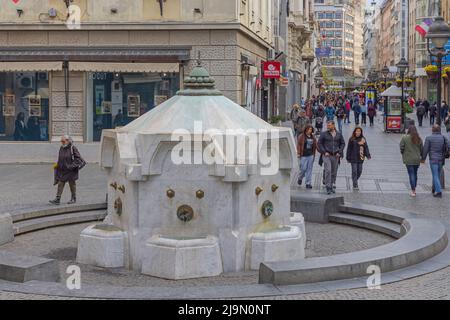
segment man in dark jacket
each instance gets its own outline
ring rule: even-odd
[[[425,114],[425,108],[422,103],[417,106],[416,113],[418,119],[419,127],[422,127],[423,119],[423,118]]]
[[[79,167],[84,161],[81,157],[79,152],[75,146],[73,146],[71,138],[68,136],[62,136],[61,139],[61,146],[59,152],[58,161],[55,168],[55,184],[57,184],[57,194],[55,199],[50,201],[51,204],[58,205],[60,204],[61,197],[66,183],[68,183],[70,188],[71,194],[71,200],[67,204],[72,204],[76,203],[76,180],[78,180]]]
[[[442,169],[445,159],[445,154],[448,150],[449,146],[449,142],[446,137],[441,134],[441,127],[438,125],[434,125],[432,128],[432,135],[426,138],[423,150],[422,159],[422,163],[424,163],[428,156],[429,158],[430,166],[432,174],[433,180],[433,196],[438,198],[442,198],[441,182],[440,178],[441,178]]]
[[[338,168],[340,160],[343,156],[344,153],[345,143],[344,139],[341,133],[336,130],[335,123],[334,121],[327,121],[327,131],[323,132],[320,136],[318,143],[318,150],[321,154],[323,159],[324,169],[325,184],[327,189],[327,194],[335,193],[335,186]]]

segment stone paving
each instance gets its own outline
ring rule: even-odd
[[[421,213],[433,218],[439,218],[450,228],[450,196],[447,189],[443,199],[435,199],[431,196],[430,187],[431,176],[428,166],[423,166],[419,173],[419,183],[422,187],[417,198],[413,199],[408,196],[408,178],[398,150],[400,135],[381,133],[382,124],[378,123],[375,128],[366,128],[366,135],[374,159],[366,163],[361,183],[361,192],[351,192],[349,183],[350,171],[349,165],[344,162],[339,171],[338,192],[345,197],[346,201],[366,203]],[[382,286],[382,290],[357,289],[275,297],[277,299],[450,299],[450,267],[434,273]],[[40,206],[46,205],[48,200],[53,197],[55,191],[51,184],[52,180],[51,165],[0,165],[0,211],[5,211],[10,209]],[[326,255],[367,248],[385,243],[391,240],[387,237],[358,229],[335,225],[324,226],[308,224],[308,256]],[[76,236],[85,225],[58,228],[18,237],[16,242],[10,245],[10,249],[16,246],[35,254],[40,254],[61,259],[61,267],[73,260]],[[105,174],[95,165],[89,165],[81,174],[79,185],[79,198],[81,202],[98,201],[105,198],[106,191]],[[0,291],[0,299],[55,299],[52,297],[12,293]],[[219,282],[245,281],[254,283],[256,276],[247,273],[228,276],[220,278]],[[315,165],[315,188],[312,192],[320,192],[321,169]],[[120,273],[103,276],[103,280],[106,284],[113,279],[126,279]],[[33,247],[33,243],[38,243],[38,237],[49,246],[38,249]],[[51,239],[62,234],[67,236],[62,242],[56,243]],[[98,272],[92,269],[88,278],[98,281]],[[423,137],[430,132],[430,127],[426,126],[419,131]],[[352,124],[343,128],[346,137],[352,129]],[[450,185],[450,165],[445,170]],[[65,196],[69,197],[67,189]]]

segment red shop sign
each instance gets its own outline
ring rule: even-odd
[[[264,78],[269,79],[279,79],[281,75],[281,62],[275,61],[268,61],[263,63],[263,73]]]
[[[387,129],[390,130],[401,130],[402,118],[401,116],[387,116]]]

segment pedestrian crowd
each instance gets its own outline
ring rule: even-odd
[[[312,174],[317,152],[320,156],[318,164],[323,167],[323,181],[328,195],[336,193],[336,180],[339,167],[344,158],[351,166],[353,187],[355,191],[359,190],[358,182],[362,174],[364,162],[372,158],[362,126],[367,126],[367,119],[370,126],[374,126],[374,120],[377,115],[377,110],[383,110],[384,101],[367,101],[357,93],[352,95],[329,95],[314,97],[310,100],[302,100],[302,105],[294,105],[291,114],[295,136],[297,140],[297,151],[300,171],[297,183],[301,186],[305,180],[306,189],[312,189]],[[432,134],[423,140],[414,124],[408,125],[406,133],[402,138],[400,144],[400,152],[409,177],[412,197],[417,197],[416,192],[419,168],[428,160],[432,176],[432,192],[434,197],[438,198],[442,197],[442,189],[441,178],[446,159],[450,158],[450,117],[448,105],[442,101],[441,114],[441,119],[444,119],[447,134],[442,134],[441,127],[436,121],[437,104],[430,105],[427,100],[418,99],[417,103],[413,99],[409,99],[410,106],[416,107],[416,113],[420,127],[424,118],[429,118],[432,129]],[[344,124],[351,124],[350,116],[353,111],[355,127],[348,141],[345,141],[342,132]],[[326,122],[326,130],[322,129]]]

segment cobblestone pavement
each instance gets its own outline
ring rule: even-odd
[[[338,192],[345,197],[346,201],[359,202],[412,211],[426,215],[432,218],[439,218],[450,228],[450,194],[445,194],[443,199],[435,199],[431,196],[430,187],[431,176],[427,165],[420,169],[419,182],[423,188],[416,199],[409,198],[407,186],[408,177],[401,161],[398,149],[399,135],[381,133],[382,124],[378,123],[376,128],[366,128],[366,134],[372,153],[373,159],[366,163],[361,185],[361,192],[356,193],[349,190],[349,179],[350,173],[348,164],[343,163],[339,171]],[[382,286],[381,290],[358,289],[333,291],[318,293],[275,297],[279,299],[448,299],[450,295],[450,267],[434,273]],[[54,196],[55,189],[51,186],[52,178],[51,165],[0,165],[0,212],[15,208],[33,207],[46,205],[48,200]],[[358,250],[385,243],[389,238],[357,229],[334,225],[324,226],[308,224],[308,255],[313,256],[338,253],[352,249]],[[21,236],[12,246],[17,245],[35,254],[41,254],[51,257],[57,257],[62,260],[61,267],[73,260],[75,246],[74,242],[79,232],[85,225],[79,225],[48,230],[42,233],[41,241],[49,245],[40,249],[33,248],[33,243],[37,241],[39,233]],[[81,174],[79,185],[79,197],[82,202],[104,200],[106,191],[105,174],[95,165],[89,165]],[[221,283],[245,280],[247,283],[255,281],[256,275],[246,274],[236,274],[216,279]],[[18,294],[0,291],[0,299],[46,299],[46,296]],[[119,272],[112,275],[103,275],[102,282],[107,283],[114,278],[116,283],[126,278]],[[61,242],[57,246],[51,238],[61,234],[61,228],[68,228],[64,233],[69,243]],[[315,165],[315,192],[320,192],[320,168]],[[91,269],[87,279],[96,280],[100,278],[99,273]],[[419,130],[423,137],[431,131],[428,126]],[[352,129],[352,125],[343,128],[347,136]],[[449,165],[446,169],[446,179],[450,182]],[[365,188],[365,179],[370,187]],[[142,279],[137,275],[135,279]],[[69,197],[66,190],[65,196]]]

